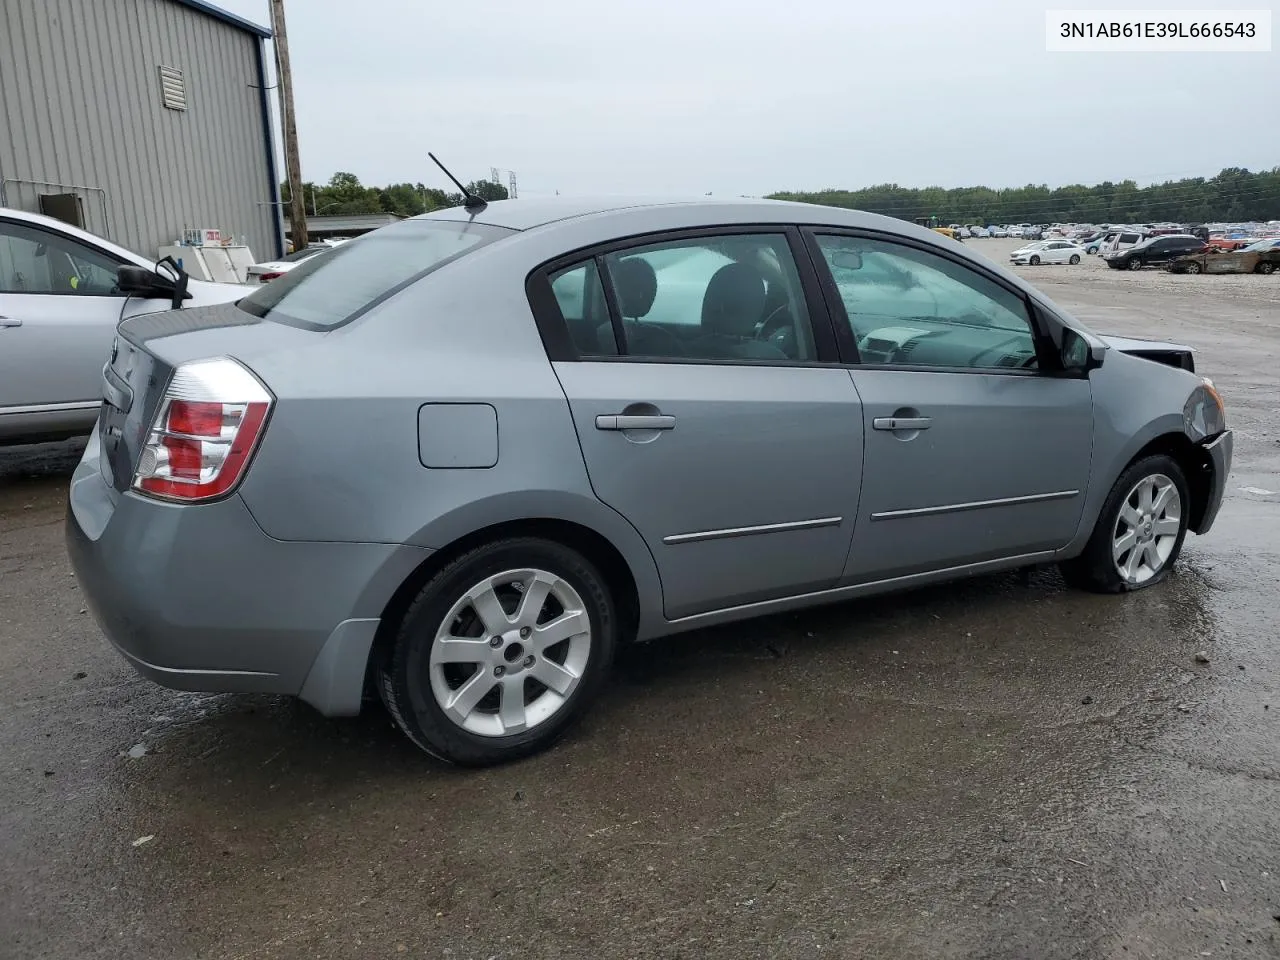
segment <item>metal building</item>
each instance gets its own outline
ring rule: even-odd
[[[0,206],[51,213],[153,259],[162,245],[175,242],[187,229],[214,228],[247,241],[255,256],[266,259],[284,252],[265,56],[270,31],[200,0],[0,0]]]

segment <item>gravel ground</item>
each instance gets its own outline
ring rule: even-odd
[[[1081,264],[1019,270],[1100,332],[1169,337],[1197,347],[1199,368],[1223,390],[1237,436],[1236,465],[1218,527],[1189,543],[1179,570],[1165,585],[1130,597],[1105,598],[1068,591],[1053,572],[1000,576],[707,631],[629,651],[600,707],[558,749],[517,765],[475,773],[442,768],[410,749],[379,710],[353,720],[326,720],[286,698],[182,695],[139,680],[108,647],[87,615],[64,556],[61,518],[77,443],[0,451],[0,931],[0,958],[584,958],[913,957],[1010,959],[1280,957],[1280,613],[1280,438],[1276,362],[1280,341],[1280,279],[1111,272],[1092,257]],[[1002,263],[1016,243],[987,239],[967,244]]]

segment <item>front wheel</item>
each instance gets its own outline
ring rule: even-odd
[[[1178,558],[1185,538],[1191,502],[1185,475],[1175,460],[1161,454],[1144,458],[1130,466],[1115,483],[1101,511],[1089,541],[1081,555],[1060,565],[1064,578],[1072,585],[1102,593],[1117,593],[1145,588],[1161,581]]]
[[[1077,254],[1072,254],[1069,259],[1069,263],[1072,265],[1076,265],[1080,263],[1081,257]]]
[[[1199,274],[1203,271],[1199,263],[1191,262],[1184,265],[1179,272],[1195,275]]]
[[[452,561],[424,586],[403,617],[394,645],[379,670],[379,686],[386,706],[400,728],[417,746],[446,761],[471,766],[494,764],[529,755],[549,746],[584,712],[597,693],[609,669],[619,629],[614,604],[601,574],[587,558],[562,544],[536,538],[513,538],[481,546]]]
[[[1029,258],[1029,264],[1033,266],[1037,266],[1042,262],[1039,256],[1034,255]]]
[[[1128,261],[1127,266],[1129,270],[1140,270],[1143,265],[1142,261],[1139,258],[1135,257]]]

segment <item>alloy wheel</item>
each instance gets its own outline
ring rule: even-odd
[[[570,701],[584,674],[591,651],[591,622],[581,595],[564,579],[543,569],[513,569],[485,578],[468,589],[443,619],[432,646],[429,663],[431,690],[440,708],[452,723],[474,734],[491,737],[510,736],[533,728],[555,716]]]
[[[1163,474],[1151,474],[1139,480],[1123,500],[1112,535],[1112,558],[1118,573],[1129,584],[1137,585],[1149,581],[1164,569],[1178,541],[1182,526],[1181,497],[1173,479]]]

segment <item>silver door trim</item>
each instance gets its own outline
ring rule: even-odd
[[[29,405],[0,406],[0,415],[15,415],[60,412],[90,411],[98,409],[101,405],[101,399],[90,401],[64,402],[47,404]]]
[[[693,532],[668,536],[663,538],[663,544],[679,544],[787,531],[822,528],[839,526],[843,521],[843,517],[827,517],[807,520]]]
[[[976,501],[917,508],[877,512],[870,515],[871,521],[928,516],[1005,506],[1044,502],[1074,498],[1080,494],[1079,489],[981,501]]]
[[[1053,560],[1058,554],[1054,549],[931,570],[890,578],[711,610],[667,621],[667,625],[683,629],[759,616],[775,612],[837,602],[865,595],[886,592],[904,586],[956,579],[982,573],[1035,565]]]

